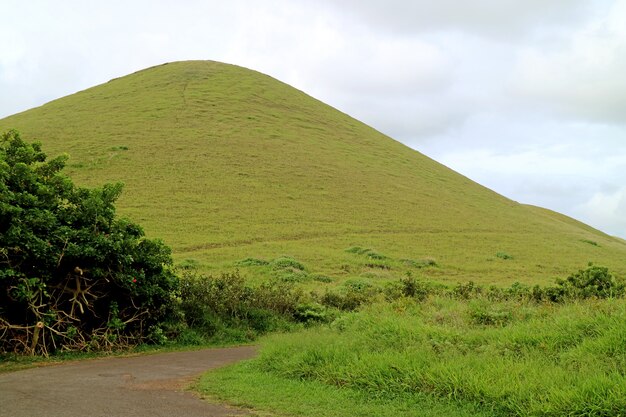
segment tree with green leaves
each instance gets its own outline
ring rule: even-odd
[[[159,324],[167,316],[178,281],[172,270],[170,250],[162,242],[145,238],[142,228],[127,220],[117,218],[114,204],[122,190],[122,184],[107,184],[100,188],[91,189],[75,186],[69,178],[61,173],[67,159],[65,155],[48,160],[38,143],[26,143],[15,130],[0,135],[0,351],[39,354],[60,350],[97,350],[135,344],[150,338],[160,338]]]

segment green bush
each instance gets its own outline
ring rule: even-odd
[[[587,269],[582,269],[565,279],[556,279],[556,285],[543,287],[537,285],[533,287],[517,282],[508,287],[500,287],[492,286],[487,289],[471,281],[464,284],[458,284],[447,293],[454,298],[463,299],[469,299],[485,297],[493,301],[514,300],[532,300],[538,302],[552,302],[556,303],[593,298],[601,299],[610,298],[620,298],[626,296],[626,286],[624,282],[617,279],[604,267],[589,265]]]
[[[290,257],[284,256],[273,260],[270,264],[272,268],[276,270],[285,269],[291,269],[303,271],[305,270],[305,266],[301,263]]]
[[[577,299],[598,298],[602,299],[623,297],[625,293],[625,286],[623,282],[618,282],[612,274],[604,267],[589,265],[588,268],[579,271],[571,275],[565,280],[560,279],[556,280],[557,286],[552,288],[546,288],[546,297],[552,301],[562,301],[570,299]]]
[[[497,257],[504,260],[510,260],[514,257],[505,252],[497,252],[496,254],[496,258]]]
[[[76,187],[69,178],[61,174],[68,157],[62,156],[48,160],[38,143],[30,144],[23,141],[17,132],[11,131],[0,136],[0,335],[0,351],[43,353],[59,350],[82,350],[105,349],[159,339],[159,326],[171,310],[172,293],[179,283],[171,269],[172,261],[169,249],[161,241],[145,239],[143,230],[138,225],[116,217],[114,204],[122,190],[122,184],[107,184],[100,188],[92,189]]]
[[[363,254],[369,251],[370,249],[359,247],[361,246],[354,246],[345,250],[345,252],[349,253],[358,254]]]
[[[334,308],[345,311],[352,311],[363,305],[371,303],[376,296],[381,292],[381,288],[377,288],[366,282],[358,280],[347,280],[339,291],[329,291],[327,290],[320,300],[321,304],[325,306]]]
[[[249,257],[244,259],[240,260],[235,263],[236,266],[264,266],[269,264],[269,262],[267,261],[255,258],[254,258]]]
[[[303,298],[302,292],[289,283],[274,281],[255,287],[248,286],[238,272],[222,274],[218,276],[205,276],[187,272],[181,277],[179,311],[186,328],[193,330],[204,337],[223,340],[240,341],[253,339],[257,335],[289,326],[289,322],[294,322],[300,319],[298,310]],[[176,337],[184,333],[179,329],[173,328],[171,336]]]
[[[477,285],[472,281],[470,281],[464,284],[459,283],[452,289],[451,294],[454,297],[460,299],[469,299],[475,297],[483,293],[483,288]]]
[[[387,262],[384,260],[374,260],[364,264],[366,267],[374,269],[390,270],[391,269],[391,265]]]
[[[429,267],[434,267],[438,266],[437,262],[434,259],[430,258],[426,258],[421,260],[403,259],[400,260],[404,265],[419,269]]]
[[[354,246],[349,248],[345,250],[346,252],[361,255],[363,255],[370,259],[375,260],[385,260],[389,258],[386,256],[376,252],[371,249],[367,248],[363,248],[358,246]]]
[[[294,314],[294,317],[297,321],[305,323],[318,322],[328,322],[332,316],[328,314],[327,308],[320,304],[315,302],[311,302],[298,305]]]
[[[424,300],[433,292],[429,285],[413,277],[411,273],[407,272],[406,277],[389,283],[384,287],[383,292],[387,301],[393,301],[403,297],[410,298],[420,301]]]
[[[315,281],[324,283],[328,283],[333,282],[333,279],[332,278],[322,274],[314,274],[310,277]]]

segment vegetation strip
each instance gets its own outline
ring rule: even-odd
[[[322,415],[333,415],[322,404],[333,404],[337,397],[348,397],[358,405],[357,409],[367,409],[369,403],[386,404],[393,409],[405,407],[407,403],[426,404],[423,415],[440,415],[433,411],[448,407],[470,407],[476,415],[513,416],[623,416],[626,409],[626,303],[623,299],[573,301],[563,304],[539,303],[524,301],[493,301],[480,296],[467,299],[431,296],[423,301],[400,299],[390,304],[373,304],[360,311],[344,315],[329,326],[312,328],[291,334],[275,335],[264,339],[260,357],[246,364],[204,376],[200,389],[238,404],[247,404],[303,416],[314,416],[319,405]],[[257,383],[251,383],[251,375],[255,381],[268,381],[262,397]],[[360,415],[373,417],[379,412],[374,406]],[[289,397],[304,400],[302,408],[290,403]],[[397,415],[417,415],[413,409]],[[304,393],[314,389],[313,400]],[[464,415],[459,411],[451,412],[447,415]],[[311,400],[315,405],[305,409]]]

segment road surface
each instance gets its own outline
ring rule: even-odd
[[[208,403],[183,388],[204,371],[253,357],[255,353],[255,347],[245,346],[241,347],[146,355],[131,357],[114,357],[80,361],[0,374],[0,417],[170,417],[174,416],[193,417],[221,417],[237,415],[246,415],[244,411]]]

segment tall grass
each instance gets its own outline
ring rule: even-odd
[[[498,415],[535,416],[626,416],[626,302],[622,300],[589,300],[558,305],[515,301],[494,302],[484,299],[460,300],[437,295],[421,303],[402,299],[390,304],[374,304],[358,312],[346,314],[328,327],[311,329],[295,334],[273,336],[265,342],[259,358],[253,362],[254,369],[289,380],[313,381],[334,387],[356,389],[372,397],[391,400],[399,396],[426,393],[435,398],[475,404]]]

